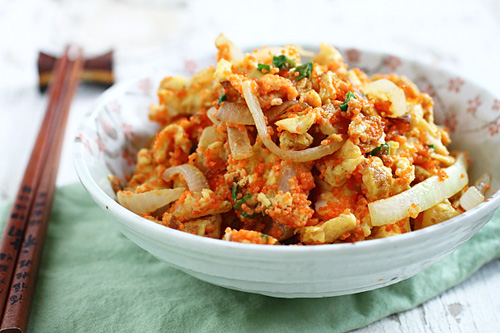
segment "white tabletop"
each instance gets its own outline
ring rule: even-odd
[[[413,58],[447,68],[480,84],[500,97],[500,68],[498,64],[500,52],[500,0],[437,0],[411,1],[393,0],[269,1],[257,0],[242,2],[233,1],[169,0],[90,0],[82,1],[60,0],[27,0],[20,2],[0,0],[0,159],[0,201],[12,199],[18,187],[46,107],[47,97],[37,92],[36,56],[39,50],[57,53],[69,42],[82,45],[88,55],[99,54],[111,49],[115,49],[115,71],[118,81],[146,72],[151,62],[164,61],[181,54],[195,57],[214,53],[214,38],[222,32],[240,46],[272,45],[290,42],[316,45],[322,42],[338,45],[377,50]],[[412,310],[391,316],[360,330],[364,332],[421,331],[435,331],[494,332],[500,321],[500,259],[486,265],[465,282]],[[73,101],[57,183],[61,185],[78,181],[71,160],[71,142],[82,115],[91,107],[101,90],[82,85]]]

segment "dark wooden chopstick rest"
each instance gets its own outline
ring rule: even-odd
[[[80,81],[83,83],[88,83],[100,85],[104,87],[108,87],[115,83],[115,78],[113,72],[113,51],[110,51],[102,55],[91,58],[85,59],[83,65],[83,70],[80,77]],[[38,58],[39,86],[40,91],[43,92],[47,89],[49,83],[53,76],[54,67],[58,59],[55,57],[46,53],[40,52]]]

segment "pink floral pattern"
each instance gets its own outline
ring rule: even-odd
[[[479,94],[472,99],[470,99],[467,101],[468,107],[466,111],[468,112],[466,113],[471,113],[475,114],[476,113],[478,108],[482,105]]]
[[[133,126],[127,123],[122,123],[121,128],[126,138],[131,139],[132,139],[134,135]]]
[[[138,81],[138,90],[143,93],[147,95],[148,95],[151,93],[152,87],[151,79],[147,78],[145,78]]]
[[[75,141],[80,142],[81,142],[86,149],[91,153],[93,153],[90,144],[89,140],[86,138],[85,134],[84,134],[80,132],[76,138],[75,137]]]
[[[117,100],[113,100],[108,103],[108,107],[112,113],[120,114],[121,110],[121,106],[118,102]]]
[[[494,99],[493,103],[492,110],[497,111],[499,111],[500,109],[500,100],[498,99]]]
[[[347,62],[350,63],[356,63],[356,64],[360,62],[361,54],[361,53],[359,50],[355,49],[348,49],[345,53],[347,58]]]
[[[107,151],[106,150],[106,146],[104,142],[99,138],[95,138],[95,141],[97,145],[98,150],[101,152]]]
[[[448,90],[451,92],[459,93],[461,88],[464,84],[465,83],[460,77],[456,77],[454,78],[450,78],[448,81]]]
[[[452,133],[455,132],[458,125],[457,115],[458,114],[454,113],[445,119],[444,123],[445,125]]]
[[[192,75],[196,72],[197,67],[197,63],[193,60],[189,59],[185,59],[184,62],[184,70],[188,73]]]
[[[388,56],[384,61],[384,66],[389,68],[393,71],[396,71],[399,66],[401,66],[402,62],[401,62],[400,58],[393,56]]]
[[[499,134],[500,130],[500,121],[496,121],[496,122],[489,126],[488,129],[491,136],[494,136]]]
[[[112,126],[106,119],[101,118],[100,117],[99,122],[102,127],[104,131],[108,136],[112,136],[114,132],[114,128]]]
[[[436,92],[434,88],[431,84],[426,84],[424,90],[422,91],[428,94],[428,95],[432,97],[436,96]]]
[[[125,148],[125,149],[122,154],[121,157],[124,159],[128,166],[132,166],[135,164],[136,160],[136,154],[130,152],[128,148]]]

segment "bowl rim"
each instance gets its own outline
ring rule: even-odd
[[[500,207],[500,190],[493,193],[480,204],[472,209],[444,222],[396,236],[378,239],[367,240],[351,243],[345,243],[299,246],[263,246],[259,244],[251,244],[226,241],[195,235],[170,228],[146,219],[128,210],[104,192],[94,180],[83,158],[84,144],[78,140],[73,140],[73,162],[78,178],[91,197],[109,213],[113,215],[118,223],[125,225],[142,234],[161,240],[175,239],[185,243],[193,249],[205,250],[211,248],[237,251],[250,249],[256,253],[265,252],[275,254],[289,254],[293,255],[315,253],[328,253],[358,250],[363,251],[388,246],[398,247],[407,244],[411,240],[417,242],[427,239],[430,234],[444,233],[450,229],[470,223],[474,223],[477,219],[493,213]],[[77,134],[83,126],[94,119],[101,110],[100,106],[112,96],[120,94],[133,84],[144,78],[158,80],[169,74],[148,73],[120,81],[109,88],[99,97],[82,120],[77,130]],[[373,56],[396,56],[401,60],[448,76],[455,75],[443,66],[427,64],[407,56],[399,56],[371,49],[338,45],[339,50],[355,49]],[[461,78],[476,89],[481,90],[492,96],[496,96],[491,91],[472,80],[462,75]],[[307,44],[299,44],[305,48],[318,49]]]

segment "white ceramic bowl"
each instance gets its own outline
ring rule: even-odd
[[[436,122],[445,124],[450,128],[454,147],[469,151],[471,160],[470,177],[474,180],[486,171],[492,176],[491,190],[487,193],[488,199],[477,207],[453,219],[425,229],[390,238],[373,240],[356,243],[313,246],[268,246],[236,243],[201,237],[168,228],[139,217],[118,204],[107,180],[109,173],[121,176],[133,169],[136,152],[156,130],[157,126],[149,121],[147,116],[150,105],[156,101],[156,89],[162,76],[183,74],[190,75],[192,71],[213,63],[213,59],[194,61],[181,58],[158,77],[150,76],[116,85],[104,93],[93,110],[88,114],[80,128],[74,143],[74,162],[81,181],[96,203],[116,220],[121,230],[129,239],[161,260],[199,279],[228,288],[278,297],[322,297],[356,293],[389,285],[410,277],[450,254],[479,230],[491,217],[500,204],[500,100],[485,90],[457,76],[435,68],[392,56],[347,48],[343,53],[347,62],[352,66],[359,67],[369,73],[396,71],[409,77],[423,90],[431,94],[435,100]]]

